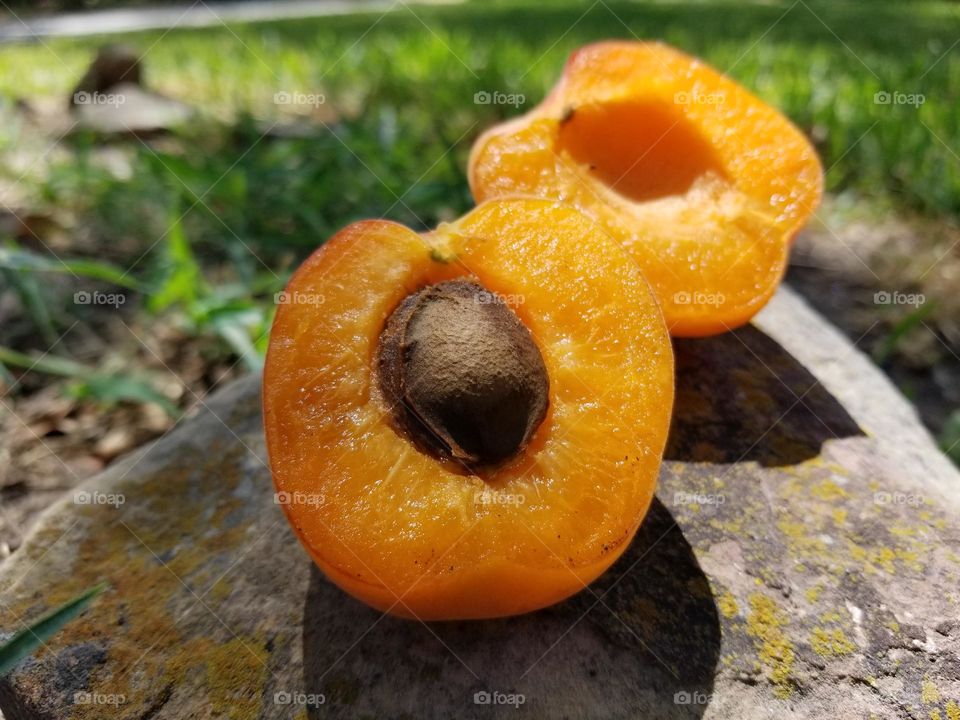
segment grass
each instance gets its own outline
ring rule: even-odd
[[[583,43],[607,37],[661,38],[706,59],[780,108],[819,141],[832,191],[854,188],[866,194],[882,193],[926,212],[960,214],[960,162],[949,148],[960,147],[960,53],[948,53],[955,42],[960,7],[951,3],[744,3],[700,2],[654,4],[596,3],[586,11],[580,3],[497,2],[399,9],[387,16],[363,15],[135,35],[123,39],[146,51],[149,74],[157,86],[221,116],[242,111],[264,119],[278,115],[272,99],[276,91],[322,93],[335,108],[362,108],[363,117],[342,127],[341,139],[360,157],[322,146],[316,158],[304,158],[290,179],[302,184],[283,188],[285,198],[310,201],[319,193],[332,207],[315,208],[318,217],[335,225],[359,213],[382,214],[396,198],[386,202],[361,161],[399,195],[464,133],[461,152],[480,128],[515,109],[473,105],[477,90],[517,91],[536,103],[556,78],[567,53]],[[84,69],[96,40],[55,40],[0,49],[0,95],[67,94]],[[426,179],[441,183],[459,209],[463,202],[462,152],[456,153],[456,173],[448,162]],[[275,147],[259,149],[249,170],[262,173],[246,179],[272,184],[271,168],[287,159]],[[875,104],[878,92],[923,94],[922,106]],[[414,195],[408,203],[426,215],[442,198],[430,193]],[[336,194],[316,176],[317,166],[338,174]],[[205,183],[218,166],[190,168],[190,178]],[[225,161],[237,158],[227,144],[217,150]],[[296,219],[309,224],[304,212]]]
[[[59,607],[54,609],[39,619],[28,625],[0,645],[0,677],[5,676],[16,667],[19,663],[41,647],[67,624],[84,611],[95,598],[107,589],[107,584],[101,583],[88,589]]]
[[[70,136],[48,155],[19,183],[31,206],[70,216],[68,224],[96,242],[74,248],[70,261],[108,281],[117,267],[139,301],[127,307],[145,313],[177,313],[194,332],[219,337],[228,351],[255,368],[272,312],[272,298],[297,262],[340,227],[359,218],[385,216],[421,229],[459,214],[472,204],[463,174],[470,143],[483,128],[536,104],[555,80],[569,51],[584,43],[609,37],[662,39],[706,59],[785,112],[816,140],[824,160],[829,191],[854,193],[881,204],[955,220],[960,211],[960,117],[960,52],[953,51],[960,6],[946,2],[675,2],[649,3],[496,0],[449,6],[402,6],[387,15],[362,15],[138,34],[119,38],[144,52],[149,84],[202,109],[205,118],[161,143],[116,142],[129,159],[130,171],[119,175],[102,163],[102,143],[90,136]],[[0,48],[0,97],[67,97],[101,39],[60,39]],[[41,335],[24,326],[16,342],[29,344],[66,330],[77,308],[54,304],[36,277],[43,268],[25,266],[24,253],[51,260],[39,242],[7,243],[7,254],[20,257],[20,267],[0,266],[1,279],[19,293]],[[275,122],[289,123],[298,110],[273,102],[276,92],[324,95],[319,121],[302,136],[267,131]],[[21,153],[31,130],[13,115],[0,130],[0,159]],[[521,93],[527,101],[519,107],[474,104],[477,91]],[[882,92],[925,96],[920,106],[874,102]],[[23,168],[7,163],[0,176],[17,180]]]

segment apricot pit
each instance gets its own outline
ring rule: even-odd
[[[469,280],[452,280],[429,286],[409,295],[391,315],[380,339],[379,381],[386,397],[393,403],[392,413],[397,424],[421,445],[470,465],[492,465],[514,456],[525,445],[546,414],[548,381],[542,358],[528,330],[498,295]]]

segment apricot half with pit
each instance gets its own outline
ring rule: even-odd
[[[660,43],[603,42],[583,47],[570,57],[558,84],[540,105],[522,117],[486,131],[474,144],[469,164],[469,181],[476,201],[505,196],[532,195],[573,203],[629,249],[657,294],[672,335],[697,336],[720,333],[745,323],[770,299],[785,271],[790,241],[818,205],[822,192],[822,169],[812,144],[785,116],[701,61]]]
[[[630,255],[576,209],[534,198],[486,202],[459,220],[422,235],[390,221],[361,221],[337,233],[294,273],[275,318],[264,374],[263,401],[266,437],[277,496],[296,534],[327,577],[347,592],[382,611],[423,620],[506,616],[545,607],[576,593],[610,566],[629,544],[651,502],[670,421],[673,395],[673,349],[654,295]]]

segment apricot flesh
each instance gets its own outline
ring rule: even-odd
[[[487,202],[457,221],[421,235],[390,221],[364,221],[347,227],[322,246],[296,271],[287,288],[290,297],[322,300],[278,306],[264,372],[263,405],[267,445],[278,499],[298,537],[325,575],[354,597],[390,614],[427,620],[507,616],[546,607],[579,591],[611,565],[630,543],[651,502],[669,425],[673,396],[673,349],[655,298],[632,258],[590,220],[572,208],[533,198]],[[452,457],[423,450],[398,428],[378,379],[380,337],[392,313],[410,295],[425,287],[456,280],[472,281],[498,295],[530,333],[546,369],[548,402],[545,416],[516,456],[492,467],[475,468]]]
[[[786,268],[790,243],[819,203],[822,192],[822,168],[812,144],[783,115],[702,62],[661,43],[603,42],[583,47],[571,56],[557,85],[541,104],[520,118],[490,129],[475,142],[469,164],[469,181],[476,201],[509,196],[537,196],[571,203],[598,222],[610,236],[627,247],[654,288],[673,336],[713,335],[746,323],[772,296]]]

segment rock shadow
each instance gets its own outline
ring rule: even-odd
[[[691,720],[701,717],[712,692],[721,639],[719,616],[708,582],[690,546],[668,509],[656,499],[632,544],[612,568],[587,589],[559,605],[519,617],[484,621],[423,623],[384,616],[346,596],[314,568],[305,601],[303,630],[304,692],[324,697],[323,705],[308,709],[308,718],[357,717],[639,717]]]
[[[747,326],[730,333],[707,338],[675,340],[676,394],[673,423],[664,459],[689,462],[731,463],[753,460],[764,466],[794,465],[819,455],[823,443],[828,440],[864,434],[857,423],[813,375],[775,341],[753,326]]]

